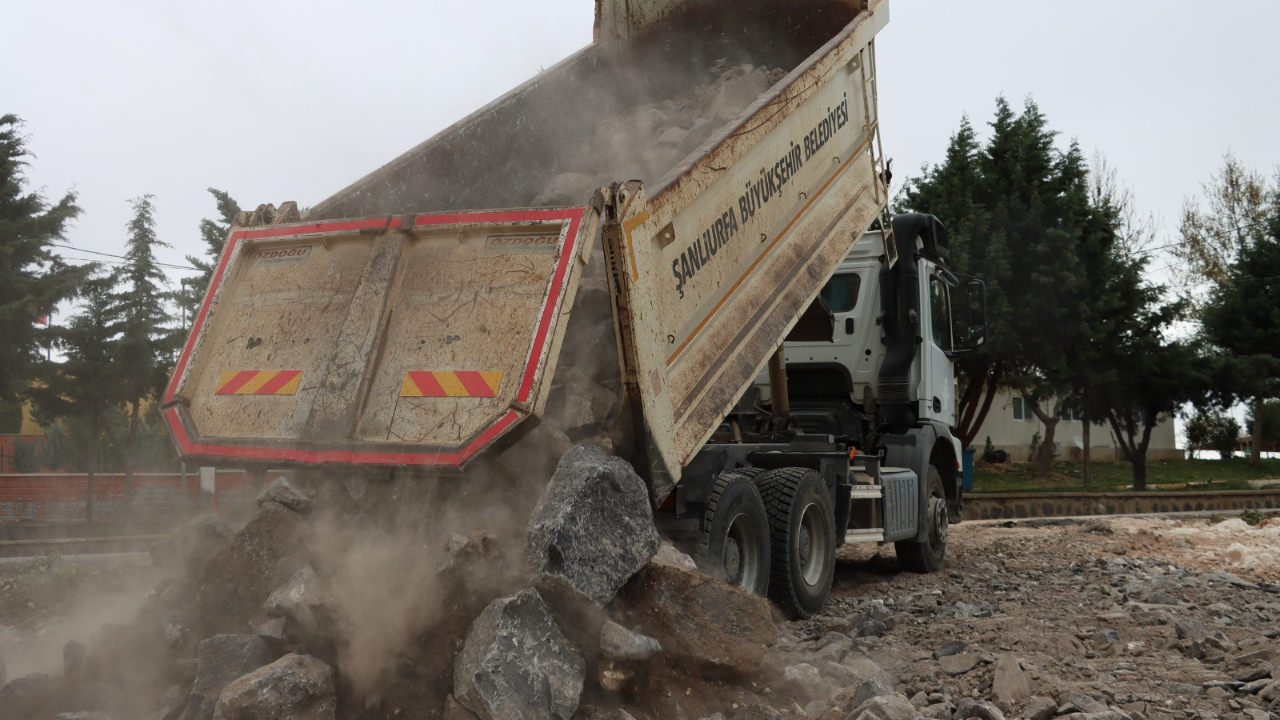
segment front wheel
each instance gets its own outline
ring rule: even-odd
[[[932,573],[941,569],[945,558],[949,519],[947,500],[939,472],[934,466],[929,465],[927,479],[929,491],[924,521],[926,524],[927,536],[925,541],[908,540],[895,542],[895,550],[901,566],[910,572],[923,573]]]
[[[701,564],[708,573],[753,594],[764,595],[768,588],[770,573],[770,533],[765,507],[753,479],[753,473],[730,471],[719,475],[712,491],[702,523]]]
[[[830,592],[834,574],[836,539],[833,498],[820,474],[814,470],[803,468],[781,468],[762,474],[757,481],[768,512],[773,552],[770,596],[800,617],[806,618],[820,611]]]

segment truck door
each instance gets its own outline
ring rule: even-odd
[[[921,297],[927,304],[927,310],[924,314],[924,340],[922,344],[920,384],[917,391],[921,419],[932,419],[950,427],[956,424],[956,393],[953,361],[948,356],[955,346],[951,313],[951,283],[932,262],[924,262],[920,276],[922,285]]]

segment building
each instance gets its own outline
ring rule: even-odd
[[[996,449],[1007,451],[1013,461],[1029,461],[1032,439],[1038,432],[1041,439],[1045,434],[1044,426],[1017,392],[1002,388],[993,401],[991,408],[973,442],[980,458],[988,436]],[[1055,457],[1067,460],[1081,460],[1083,453],[1083,422],[1076,411],[1068,405],[1055,429]],[[1181,459],[1185,457],[1184,451],[1178,448],[1174,421],[1170,418],[1159,423],[1153,430],[1147,454],[1147,460]],[[1104,421],[1091,423],[1091,459],[1101,461],[1124,461],[1123,456],[1110,425]]]

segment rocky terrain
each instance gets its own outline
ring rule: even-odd
[[[254,518],[235,533],[212,517],[196,518],[152,551],[153,564],[169,573],[132,614],[115,613],[106,625],[73,624],[80,634],[67,642],[55,607],[1,637],[0,653],[24,652],[48,639],[60,643],[60,663],[13,677],[0,690],[0,720],[423,719],[744,720],[776,719],[889,720],[1000,718],[1123,720],[1280,717],[1280,589],[1274,557],[1280,542],[1280,518],[1250,525],[1238,519],[1132,519],[953,525],[947,569],[931,576],[903,573],[890,551],[855,545],[840,550],[834,590],[822,615],[794,622],[770,604],[700,574],[690,558],[658,538],[642,482],[627,464],[589,446],[578,446],[562,460],[549,486],[535,498],[480,485],[443,493],[420,482],[271,483]],[[478,500],[504,492],[503,512]],[[426,505],[440,510],[429,518],[416,509]]]

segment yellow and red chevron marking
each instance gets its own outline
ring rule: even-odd
[[[295,395],[298,389],[302,372],[297,370],[275,371],[228,371],[221,374],[215,395],[248,395],[271,396]]]
[[[453,397],[494,398],[501,386],[504,373],[500,371],[411,371],[406,373],[400,393],[400,397]]]

